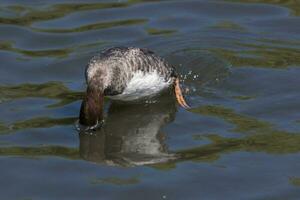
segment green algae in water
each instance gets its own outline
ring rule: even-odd
[[[179,153],[183,159],[191,160],[192,159],[200,160],[204,161],[210,158],[210,160],[214,160],[219,157],[221,153],[236,152],[242,151],[249,152],[263,152],[273,154],[277,154],[296,153],[300,151],[300,135],[296,133],[290,133],[282,131],[277,131],[275,129],[273,133],[257,134],[240,139],[234,138],[224,138],[220,136],[216,135],[214,137],[210,137],[213,143],[205,146],[193,149],[188,150],[184,150]]]
[[[218,117],[236,126],[234,131],[252,134],[247,135],[242,138],[228,138],[220,136],[216,134],[205,135],[203,136],[210,140],[211,144],[201,146],[189,149],[180,150],[176,152],[178,159],[165,163],[161,163],[153,165],[152,166],[157,169],[166,170],[174,169],[176,167],[176,163],[185,161],[206,162],[213,162],[219,159],[224,154],[235,152],[262,152],[272,154],[288,154],[300,152],[300,133],[283,131],[275,129],[270,123],[263,121],[244,115],[235,113],[232,109],[225,108],[220,106],[204,106],[190,111],[198,113],[206,115]]]
[[[25,56],[34,57],[65,57],[69,55],[72,51],[72,49],[70,48],[57,49],[41,50],[29,50],[21,49],[13,47],[13,43],[8,41],[4,41],[0,42],[0,50],[2,50],[16,53],[21,54]]]
[[[0,155],[3,156],[13,156],[30,157],[51,156],[55,156],[69,159],[73,160],[75,159],[79,159],[79,152],[78,148],[73,148],[61,146],[48,146],[30,147],[13,146],[9,147],[0,147]]]
[[[0,18],[0,23],[5,24],[23,25],[27,25],[27,26],[35,22],[42,21],[51,20],[63,17],[69,14],[71,14],[77,12],[93,10],[111,8],[121,7],[125,7],[129,5],[130,4],[124,3],[76,3],[72,4],[56,4],[47,8],[48,9],[33,9],[23,6],[18,6],[18,10],[26,10],[26,14],[20,17],[10,18]]]
[[[293,15],[298,16],[300,15],[300,12],[299,1],[295,0],[224,0],[229,2],[233,2],[242,3],[240,2],[247,3],[255,3],[253,4],[262,3],[266,3],[268,4],[282,6],[290,9],[291,10]]]
[[[1,41],[0,44],[0,50],[16,53],[21,55],[26,56],[25,58],[15,58],[24,61],[31,60],[27,58],[26,57],[33,58],[45,57],[48,58],[65,58],[69,56],[73,53],[77,53],[77,54],[86,49],[89,47],[94,47],[92,46],[99,48],[106,43],[101,41],[97,41],[97,42],[73,46],[59,49],[55,49],[35,50],[29,50],[17,48],[13,46],[13,42],[7,41]]]
[[[239,95],[241,96],[233,96],[232,98],[239,100],[245,101],[254,99],[257,97],[253,96]]]
[[[232,30],[241,31],[246,32],[246,28],[243,27],[236,23],[229,21],[223,21],[221,22],[216,24],[210,27],[217,29],[230,30]]]
[[[209,105],[207,106],[202,106],[198,108],[193,109],[189,110],[194,113],[222,118],[225,121],[235,125],[236,127],[232,130],[235,132],[244,132],[242,133],[250,132],[265,131],[270,129],[271,128],[271,124],[267,122],[261,121],[255,118],[246,116],[244,115],[235,113],[232,109],[227,108],[220,106],[215,106]]]
[[[170,35],[178,31],[175,30],[169,29],[161,29],[151,28],[147,28],[146,30],[149,35]]]
[[[207,162],[211,163],[217,160],[224,154],[236,152],[261,152],[271,154],[287,154],[296,153],[300,152],[300,133],[292,133],[281,131],[273,130],[273,132],[262,134],[256,134],[239,139],[240,138],[225,138],[218,135],[211,135],[206,137],[213,142],[210,144],[201,146],[189,149],[184,149],[176,152],[178,159],[164,163],[160,163],[152,165],[151,166],[157,169],[162,170],[170,170],[176,168],[176,163],[181,162],[187,161],[202,162]]]
[[[272,154],[287,154],[300,152],[300,133],[294,133],[277,130],[267,123],[262,121],[259,126],[248,126],[244,129],[252,133],[251,135],[247,135],[242,138],[227,138],[214,134],[206,135],[204,136],[212,142],[209,144],[189,149],[185,149],[175,152],[177,158],[168,162],[150,165],[156,169],[165,170],[175,169],[176,163],[185,161],[206,162],[213,162],[220,158],[224,154],[235,152],[262,152]],[[57,156],[72,159],[79,159],[79,150],[76,148],[67,148],[56,146],[43,146],[41,147],[10,147],[0,148],[0,155],[5,156],[23,156],[27,157],[40,156]],[[241,126],[245,122],[254,120],[251,118],[240,114],[236,114],[239,118],[243,118],[241,125],[239,120],[237,120],[232,111],[229,112],[225,109],[229,114],[224,114],[224,112],[218,112],[220,117],[228,120],[237,126]],[[214,116],[216,112],[213,112]]]
[[[70,103],[79,100],[83,98],[84,94],[85,93],[81,92],[73,91],[67,88],[63,83],[59,82],[48,82],[46,83],[39,84],[35,84],[27,83],[18,85],[10,86],[0,86],[0,94],[1,98],[8,100],[12,100],[30,97],[46,98],[51,99],[56,99],[61,101],[55,104],[49,106],[52,107],[59,107]]]
[[[18,121],[8,126],[2,125],[0,123],[0,135],[3,134],[7,134],[20,130],[36,128],[49,128],[54,126],[71,125],[78,119],[77,117],[63,118],[59,118],[41,117],[36,117],[38,118],[34,118],[22,121]]]
[[[289,177],[289,182],[293,185],[299,187],[300,187],[300,178],[296,177],[291,177],[290,179]]]
[[[216,49],[212,49],[211,51],[221,56],[232,64],[233,67],[242,67],[246,66],[264,68],[274,68],[283,69],[287,68],[291,66],[300,66],[300,50],[294,48],[282,47],[271,46],[259,44],[238,44],[243,47],[251,48],[251,50],[242,50]]]
[[[222,154],[245,151],[246,152],[262,152],[272,154],[287,154],[300,152],[300,134],[274,130],[274,133],[258,134],[239,139],[235,138],[224,138],[217,135],[213,135],[208,137],[213,143],[190,149],[181,150],[176,153],[179,158],[169,162],[149,165],[157,169],[164,170],[174,169],[176,167],[176,163],[185,161],[206,162],[213,162],[220,158]],[[71,159],[79,159],[79,150],[76,148],[71,148],[56,146],[44,146],[40,147],[0,147],[0,156],[22,156],[26,157],[43,156],[56,156]]]
[[[126,20],[122,20],[106,22],[91,24],[78,27],[74,28],[66,29],[42,29],[34,28],[35,31],[53,33],[69,33],[82,32],[94,30],[104,29],[116,27],[121,26],[126,26],[143,24],[147,22],[149,20],[145,19],[130,19]]]
[[[71,14],[78,12],[89,11],[103,9],[120,8],[124,8],[138,3],[147,2],[149,1],[135,0],[133,1],[123,2],[119,2],[87,3],[76,3],[64,4],[66,3],[55,4],[46,8],[40,9],[36,9],[24,6],[19,5],[13,6],[9,6],[12,10],[19,11],[25,14],[19,17],[10,18],[0,17],[0,24],[11,24],[16,25],[29,26],[33,23],[36,22],[52,20],[64,17]]]
[[[278,154],[289,153],[295,153],[300,151],[300,133],[293,133],[285,131],[278,130],[273,127],[270,123],[263,121],[244,115],[235,113],[232,109],[225,108],[220,106],[204,106],[199,108],[191,111],[193,112],[200,113],[206,115],[218,117],[236,126],[235,131],[245,133],[252,133],[252,134],[243,138],[224,138],[218,135],[210,135],[206,136],[212,141],[212,144],[206,145],[202,147],[197,148],[193,150],[184,150],[179,154],[183,153],[183,157],[190,154],[192,155],[194,151],[204,153],[218,151],[222,152],[224,150],[225,152],[230,151],[254,151],[272,153]],[[217,155],[212,157],[218,157]]]
[[[5,132],[9,130],[9,129],[4,123],[0,122],[0,134],[3,132]]]

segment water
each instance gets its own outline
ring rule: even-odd
[[[299,1],[255,0],[227,0],[161,1],[155,0],[87,1],[38,1],[2,0],[0,10],[0,141],[1,199],[231,199],[300,199],[300,100],[300,8]],[[164,57],[177,68],[181,75],[191,109],[186,111],[175,104],[174,97],[167,92],[153,99],[134,105],[120,105],[106,101],[106,119],[104,128],[90,134],[77,133],[76,126],[81,100],[85,91],[84,69],[87,62],[94,53],[104,48],[117,45],[147,47]]]

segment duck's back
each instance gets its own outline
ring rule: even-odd
[[[104,94],[114,99],[125,100],[134,100],[144,96],[152,95],[169,86],[174,81],[175,71],[167,62],[149,50],[131,47],[116,47],[105,50],[93,57],[88,64],[86,71],[86,77],[88,85],[104,90]]]

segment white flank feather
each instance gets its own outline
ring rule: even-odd
[[[165,81],[164,77],[160,76],[156,71],[148,73],[145,73],[141,71],[139,71],[135,73],[133,77],[130,81],[127,86],[124,90],[122,94],[117,95],[113,96],[108,96],[112,99],[116,100],[129,101],[136,100],[140,98],[153,95],[168,87],[171,83],[171,79],[167,81]]]

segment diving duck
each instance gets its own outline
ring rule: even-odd
[[[105,96],[113,100],[126,101],[132,101],[153,96],[157,94],[166,88],[173,87],[177,101],[184,108],[189,108],[182,94],[178,77],[174,68],[168,64],[165,60],[160,57],[153,52],[147,49],[132,47],[116,47],[107,49],[92,57],[87,65],[85,73],[87,87],[86,94],[83,100],[80,111],[79,122],[81,125],[92,126],[103,120],[103,116],[104,96]]]

